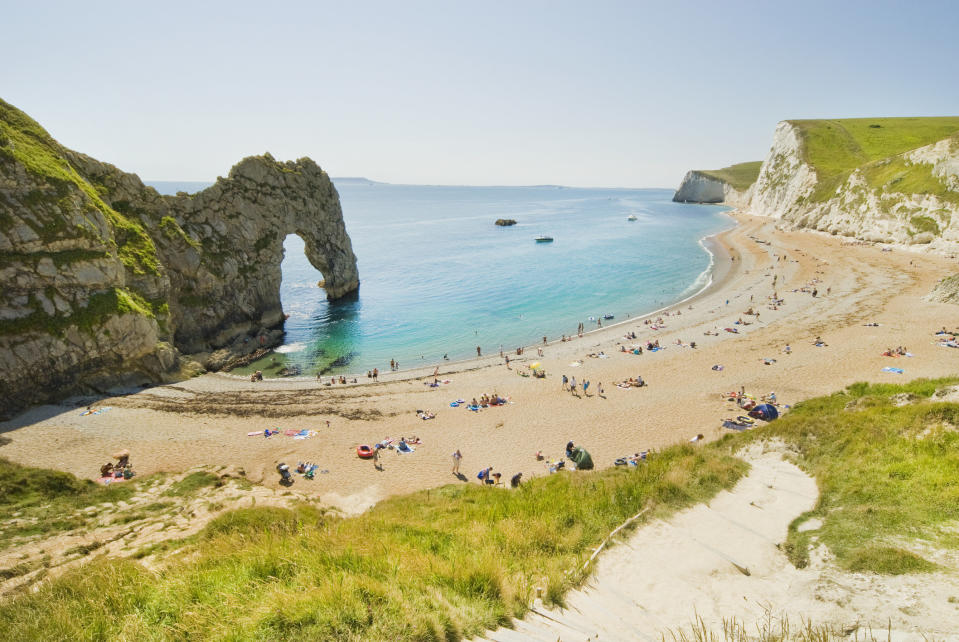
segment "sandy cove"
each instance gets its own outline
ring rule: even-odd
[[[510,371],[498,355],[465,362],[439,364],[440,378],[452,381],[435,388],[428,386],[435,363],[421,369],[381,375],[379,383],[325,386],[308,379],[279,379],[255,383],[220,373],[96,400],[95,406],[111,408],[100,414],[80,416],[88,400],[34,408],[0,425],[0,455],[24,464],[56,468],[92,479],[112,452],[128,447],[139,475],[184,470],[198,465],[241,466],[251,480],[276,485],[276,462],[316,461],[322,472],[312,481],[298,479],[292,489],[354,513],[389,495],[459,482],[452,476],[450,454],[458,447],[464,454],[462,470],[470,484],[478,470],[490,465],[506,479],[520,471],[527,478],[547,474],[543,464],[533,458],[537,450],[559,458],[568,439],[587,447],[599,467],[610,466],[617,457],[686,440],[701,432],[710,440],[723,435],[722,419],[740,413],[719,394],[742,387],[758,396],[775,390],[781,405],[828,393],[860,380],[896,382],[956,374],[959,351],[937,346],[932,333],[941,326],[955,327],[956,307],[923,300],[937,280],[958,270],[955,261],[943,257],[850,244],[848,240],[812,232],[775,230],[773,220],[739,215],[739,226],[717,238],[715,281],[703,294],[670,309],[683,314],[663,315],[666,327],[655,331],[636,317],[570,341],[549,343],[540,359],[535,347],[510,360]],[[384,453],[382,472],[355,455],[355,446],[414,434],[423,440],[413,454]],[[510,397],[512,404],[474,412],[448,403],[494,392]],[[310,439],[247,437],[248,432],[272,428],[319,431]],[[590,397],[575,397],[560,388],[562,375],[591,380]],[[618,347],[658,339],[665,351],[623,354]],[[546,379],[520,377],[516,372],[539,360],[549,375]],[[623,390],[614,383],[641,374],[650,386]],[[915,357],[883,358],[883,349],[905,345]],[[776,291],[786,303],[775,311],[766,306],[777,276]],[[751,306],[761,313],[759,320],[747,326],[733,326],[736,320],[754,321],[743,313]],[[414,415],[417,409],[433,410],[437,418],[425,422]],[[904,376],[880,372],[885,365],[904,368]],[[817,279],[818,297],[799,290]],[[818,334],[829,344],[821,348],[811,345]],[[623,339],[627,331],[636,331],[637,341]],[[740,327],[739,335],[722,330],[726,327]],[[610,358],[587,357],[603,350]],[[696,341],[695,349],[674,344]],[[715,327],[720,336],[703,335]],[[596,394],[602,381],[605,399]],[[782,353],[788,342],[793,354]]]

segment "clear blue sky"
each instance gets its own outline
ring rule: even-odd
[[[152,180],[212,180],[245,156],[269,151],[280,160],[311,156],[333,176],[361,176],[389,182],[448,184],[557,184],[599,186],[676,187],[687,169],[716,167],[765,157],[776,121],[794,118],[959,114],[959,2],[733,2],[494,2],[267,2],[7,2],[0,23],[0,96],[33,116],[64,144]]]

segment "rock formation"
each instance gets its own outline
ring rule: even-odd
[[[959,118],[889,118],[822,121],[783,121],[777,125],[771,149],[762,163],[754,183],[743,193],[716,176],[724,171],[689,172],[673,200],[697,202],[722,202],[748,213],[779,219],[784,226],[810,228],[867,241],[904,244],[952,253],[959,249]]]
[[[720,203],[736,207],[746,204],[752,193],[751,189],[760,171],[761,162],[753,161],[734,165],[717,170],[692,170],[687,173],[672,200],[676,202],[707,203]]]
[[[959,136],[955,135],[897,154],[863,163],[827,183],[823,181],[822,170],[808,160],[807,139],[801,127],[789,120],[777,125],[772,146],[759,175],[750,201],[743,209],[749,213],[775,218],[790,226],[810,228],[867,241],[929,246],[933,249],[954,253],[959,243]]]
[[[511,226],[516,225],[517,221],[513,219],[505,219],[501,218],[496,220],[494,224],[497,226]]]
[[[744,191],[738,190],[724,180],[710,175],[698,170],[690,170],[685,176],[679,188],[674,195],[672,201],[709,204],[724,204],[736,207],[748,202],[751,188]]]
[[[0,100],[0,279],[4,285],[0,298],[0,413],[84,389],[161,380],[175,375],[179,353],[203,353],[207,367],[220,367],[233,355],[274,344],[282,335],[283,314],[279,297],[284,238],[293,232],[304,238],[308,260],[324,274],[327,296],[332,299],[355,293],[359,285],[355,258],[344,226],[337,193],[327,175],[310,159],[281,163],[267,155],[244,159],[213,186],[195,195],[162,196],[132,175],[61,146],[24,113]]]

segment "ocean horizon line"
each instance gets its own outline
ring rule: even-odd
[[[624,191],[657,190],[669,190],[676,191],[675,187],[654,186],[638,187],[623,186],[573,185],[545,183],[541,184],[470,184],[448,183],[418,183],[382,181],[363,177],[349,176],[335,177],[331,176],[329,180],[336,182],[357,184],[380,185],[395,187],[414,187],[500,189],[570,189]],[[219,176],[211,180],[163,179],[150,178],[141,180],[145,185],[150,186],[157,184],[177,184],[212,185],[223,176]]]

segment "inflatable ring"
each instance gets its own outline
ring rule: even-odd
[[[373,450],[370,446],[366,445],[361,445],[356,448],[357,456],[364,459],[369,459],[373,457]]]
[[[619,466],[624,466],[628,464],[627,459],[625,458],[617,458],[614,463],[614,465]]]
[[[737,422],[742,423],[749,424],[753,424],[756,422],[751,417],[745,416],[738,416],[737,418]]]

